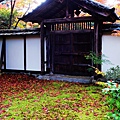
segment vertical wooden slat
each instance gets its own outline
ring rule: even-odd
[[[99,25],[96,21],[94,27],[94,44],[95,42],[94,47],[94,51],[98,56],[98,42],[99,38],[98,34],[99,30]]]
[[[62,24],[61,22],[62,30],[64,30],[63,22]]]
[[[6,69],[6,39],[7,38],[3,37],[3,48],[4,60],[4,72]]]
[[[53,73],[54,71],[54,41],[55,37],[54,33],[50,35],[50,47],[51,45],[50,52],[51,50],[50,54],[51,52],[50,57],[50,73]]]
[[[91,29],[91,22],[89,22],[89,29]]]
[[[41,74],[44,74],[45,67],[44,64],[44,24],[45,23],[41,22]]]
[[[24,69],[26,72],[26,35],[24,35]]]
[[[69,16],[69,0],[67,0],[66,3],[66,18],[70,17]]]
[[[82,29],[84,29],[83,22],[82,23]]]
[[[73,33],[70,33],[70,46],[71,50],[70,48],[70,53],[73,53],[74,53],[73,46],[74,38],[73,37]],[[71,70],[70,71],[72,75],[72,71],[73,61],[73,55],[71,54],[70,57],[70,68]]]
[[[94,51],[96,54],[97,56],[99,53],[99,36],[100,38],[99,34],[100,28],[100,24],[97,22],[95,22],[94,27],[94,44],[95,42],[94,47]],[[99,68],[99,65],[96,65],[97,68]]]
[[[46,65],[47,69],[47,72],[50,72],[50,37],[51,25],[49,25],[51,24],[47,25],[46,29],[47,27],[46,32],[46,36],[47,34],[46,41],[46,49],[47,63],[47,67]]]
[[[98,46],[98,52],[101,53],[102,49],[102,28],[103,22],[101,20],[99,23],[99,33],[98,37],[99,36],[98,44],[99,48]],[[101,70],[101,65],[98,66],[99,70]]]
[[[83,22],[83,29],[85,29],[85,22]]]
[[[2,45],[1,50],[0,63],[0,73],[2,69],[3,60],[3,56],[4,52],[3,54],[4,48],[3,50],[4,46],[3,41],[2,39]]]
[[[53,23],[54,26],[53,31],[55,31],[56,27],[55,23],[54,25]]]
[[[74,30],[76,30],[76,23],[74,23]]]

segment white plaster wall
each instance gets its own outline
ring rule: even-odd
[[[107,55],[107,59],[111,61],[110,62],[113,64],[103,64],[102,67],[102,71],[104,72],[108,71],[106,70],[112,67],[114,67],[118,65],[120,66],[120,36],[115,36],[107,35],[103,35],[102,40],[102,52],[106,57]]]
[[[41,39],[39,35],[34,35],[36,36],[30,36],[32,37],[28,36],[26,38],[26,70],[37,71],[41,71]],[[46,62],[46,39],[44,42],[45,47],[44,48],[45,58],[44,59]],[[45,72],[46,70],[46,63],[45,65]]]
[[[26,70],[37,71],[41,71],[41,45],[40,36],[31,36],[33,37],[27,36],[26,41]]]
[[[24,41],[22,37],[7,37],[6,40],[6,69],[20,70],[24,70]]]

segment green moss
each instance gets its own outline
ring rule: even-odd
[[[6,86],[6,89],[3,88],[1,99],[3,96],[4,98],[1,102],[0,113],[1,111],[0,118],[4,120],[11,120],[12,118],[16,120],[28,120],[33,119],[33,120],[37,119],[44,120],[54,120],[52,119],[63,120],[61,119],[69,120],[108,120],[104,117],[107,113],[108,109],[107,105],[103,105],[104,100],[105,102],[106,96],[102,95],[102,86],[94,85],[86,85],[71,83],[66,82],[48,81],[43,81],[31,80],[29,77],[26,83],[21,76],[21,81],[18,82],[20,83],[16,85],[17,81],[17,78],[14,87],[12,87],[13,83],[9,85],[9,92]],[[4,83],[0,86],[5,87]],[[10,91],[10,86],[12,89],[12,91]],[[7,82],[6,80],[6,84],[8,84]]]

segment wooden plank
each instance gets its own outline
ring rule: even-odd
[[[98,34],[99,30],[99,23],[95,22],[94,29],[94,51],[98,56],[98,42],[99,38]]]
[[[4,49],[2,48],[4,48],[4,44],[2,39],[2,45],[1,49],[0,53],[1,51],[0,62],[0,73],[2,69],[3,60],[3,56],[4,52],[3,54]]]
[[[94,51],[97,55],[100,51],[101,53],[101,51],[102,47],[101,49],[102,45],[101,46],[102,42],[101,44],[102,40],[102,22],[95,22],[94,31],[94,44],[95,42]]]
[[[4,65],[4,71],[6,71],[6,39],[4,35],[3,38],[3,53]]]
[[[44,74],[45,70],[44,61],[44,24],[45,23],[41,22],[41,74]]]
[[[81,22],[88,22],[86,21],[90,22],[94,22],[96,20],[94,18],[87,16],[89,17],[84,17],[70,18],[62,18],[50,19],[46,19],[42,21],[46,24],[55,23],[65,23],[76,22],[74,23]]]
[[[89,67],[91,65],[89,64],[72,64],[75,66],[84,66],[82,67],[86,66]]]
[[[102,45],[101,46],[102,43],[102,35],[101,37],[102,33],[102,29],[101,25],[102,27],[102,22],[95,22],[94,31],[94,51],[96,54],[97,55],[100,53],[102,48],[101,49]],[[101,64],[100,66],[98,65],[95,66],[100,69],[101,68]]]
[[[57,65],[55,64],[60,65],[72,65],[68,63],[56,62],[53,64]]]
[[[62,34],[60,35],[64,34],[75,33],[87,33],[93,31],[92,29],[90,30],[69,30],[57,31],[51,31],[52,35],[53,33],[56,34]]]
[[[66,5],[66,18],[69,18],[69,5],[68,0],[67,0]]]
[[[54,63],[55,65],[54,60],[54,55],[55,57],[54,52],[54,48],[55,44],[54,46],[55,42],[54,44],[55,40],[55,34],[51,34],[51,38],[52,36],[51,41],[51,53],[52,51],[51,58],[51,73],[55,72],[54,71]]]
[[[90,44],[90,42],[73,42],[73,44],[76,44],[78,45],[81,44],[79,45],[84,44]]]
[[[24,35],[24,69],[26,72],[26,35]]]

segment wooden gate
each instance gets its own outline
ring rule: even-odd
[[[89,53],[89,52],[93,50],[93,31],[91,30],[83,30],[79,31],[71,31],[73,32],[68,31],[64,31],[58,32],[60,31],[55,31],[50,33],[51,45],[51,64],[52,72],[55,73],[63,74],[74,75],[90,75],[90,74],[87,69],[88,69],[88,64],[91,64],[91,61],[87,60],[86,60],[84,56]]]

